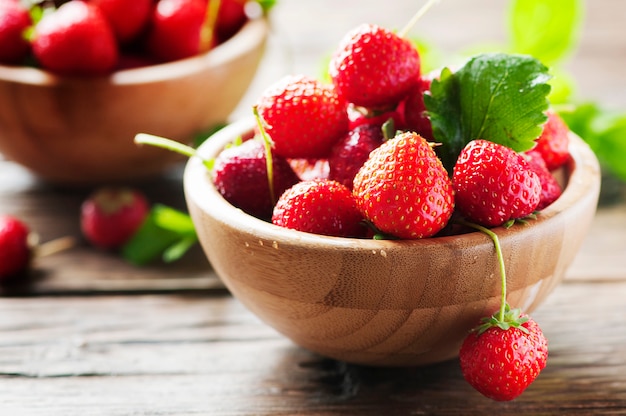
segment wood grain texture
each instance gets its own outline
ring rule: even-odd
[[[626,332],[624,294],[626,283],[624,279],[617,283],[591,285],[585,282],[565,281],[534,314],[549,340],[550,350],[548,366],[523,395],[511,403],[497,403],[480,396],[463,381],[456,359],[421,368],[384,369],[353,365],[323,358],[296,346],[254,317],[237,301],[226,295],[222,296],[113,296],[86,298],[69,297],[4,299],[0,302],[0,406],[4,414],[47,415],[355,415],[377,415],[388,413],[402,415],[479,415],[491,412],[531,415],[574,414],[621,414],[626,410],[626,343],[619,341]]]

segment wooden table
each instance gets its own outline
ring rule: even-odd
[[[492,413],[521,415],[626,414],[626,266],[623,260],[626,248],[626,202],[601,207],[584,246],[564,281],[534,314],[550,342],[548,367],[521,397],[510,403],[496,403],[484,398],[465,383],[455,360],[423,368],[380,369],[355,366],[323,358],[297,347],[258,320],[229,295],[198,248],[174,265],[156,264],[141,268],[130,266],[114,254],[97,251],[81,241],[78,225],[79,206],[89,190],[62,189],[41,183],[22,168],[8,161],[0,161],[0,212],[19,215],[41,234],[42,241],[70,234],[80,240],[76,248],[37,261],[30,284],[3,290],[0,300],[0,415],[475,415]],[[347,30],[368,20],[392,27],[402,26],[415,7],[415,2],[399,1],[395,5],[352,0],[344,2],[280,0],[274,15],[275,32],[257,80],[233,117],[245,115],[259,90],[285,72],[317,72],[321,60]],[[569,65],[580,82],[583,94],[626,110],[626,77],[622,76],[626,58],[626,32],[622,29],[626,3],[620,0],[588,3],[588,18],[581,47]],[[503,38],[503,3],[495,0],[447,0],[436,6],[414,32],[439,42],[450,51],[480,40]],[[166,177],[138,185],[154,201],[185,209],[179,169]]]

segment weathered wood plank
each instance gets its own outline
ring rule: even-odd
[[[547,336],[550,347],[548,366],[527,392],[515,401],[503,404],[484,399],[465,383],[455,360],[428,367],[415,369],[376,369],[349,365],[320,357],[297,347],[255,318],[230,296],[115,296],[87,298],[71,297],[0,299],[0,408],[23,412],[12,414],[71,415],[185,415],[200,414],[223,415],[308,415],[341,414],[379,415],[385,412],[393,414],[481,414],[497,411],[507,414],[618,414],[626,411],[626,305],[623,300],[626,282],[591,283],[572,280],[562,284],[534,314]]]

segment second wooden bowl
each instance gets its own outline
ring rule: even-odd
[[[217,124],[224,124],[240,101],[254,77],[263,54],[269,28],[266,18],[258,18],[250,21],[234,36],[205,54],[173,62],[118,71],[109,76],[93,78],[61,77],[35,68],[0,66],[0,151],[5,157],[22,165],[47,181],[63,184],[93,184],[129,181],[156,175],[184,159],[174,153],[155,148],[139,147],[132,141],[137,133],[152,133],[188,143],[197,135]]]

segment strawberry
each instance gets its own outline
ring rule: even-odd
[[[426,109],[424,101],[424,94],[430,89],[431,81],[430,79],[423,77],[419,77],[418,81],[410,91],[403,103],[403,113],[406,129],[411,130],[416,132],[431,142],[434,137],[430,120],[426,113]]]
[[[2,0],[0,3],[0,64],[18,64],[23,62],[27,57],[30,52],[30,45],[24,35],[25,30],[33,24],[31,17],[27,8],[22,5],[18,0]]]
[[[515,310],[507,310],[504,320],[499,320],[497,315],[486,319],[466,337],[460,349],[459,357],[462,373],[467,382],[482,394],[487,397],[497,401],[509,401],[519,396],[536,378],[546,365],[548,352],[546,339],[541,329],[536,322],[526,315]]]
[[[118,48],[112,28],[100,10],[95,6],[80,0],[74,0],[63,4],[55,11],[49,14],[45,14],[35,27],[34,36],[32,42],[33,53],[43,68],[64,75],[94,75],[105,74],[113,70],[117,62],[119,54]]]
[[[551,110],[547,112],[548,119],[544,126],[543,132],[536,141],[536,145],[534,149],[541,154],[549,170],[554,170],[565,164],[569,158],[569,128],[561,117],[555,112]]]
[[[341,237],[356,237],[364,235],[365,229],[362,223],[362,217],[358,209],[354,198],[350,190],[336,181],[322,179],[299,182],[284,192],[279,199],[273,211],[272,223],[284,227],[301,231],[323,235]]]
[[[177,60],[197,55],[201,50],[208,49],[212,45],[201,45],[201,31],[205,20],[207,4],[205,0],[159,0],[154,8],[149,25],[149,30],[147,36],[147,49],[154,58],[164,62]]]
[[[123,0],[90,0],[90,2],[99,8],[109,22],[117,38],[120,43],[127,43],[136,38],[139,34],[146,26],[150,17],[153,6],[153,0],[135,0],[131,1]]]
[[[373,151],[355,176],[353,191],[360,209],[366,219],[382,232],[403,239],[413,239],[433,236],[445,227],[453,212],[453,192],[451,180],[440,160],[425,139],[413,132],[400,133]]]
[[[523,156],[504,146],[493,142],[479,139],[469,142],[464,148],[459,155],[453,171],[453,177],[456,205],[460,213],[469,220],[485,226],[499,226],[509,221],[525,217],[533,213],[539,203],[541,194],[541,184],[538,176],[530,168]]]
[[[212,171],[214,183],[217,189],[226,200],[243,211],[260,219],[269,220],[276,200],[286,189],[297,183],[299,179],[289,164],[287,160],[277,155],[272,155],[272,173],[273,181],[271,189],[268,180],[265,145],[259,140],[251,139],[238,146],[232,146],[222,151],[216,159]]]
[[[368,158],[371,151],[380,146],[383,142],[383,133],[381,127],[374,124],[362,124],[352,130],[341,140],[334,146],[328,159],[329,167],[329,178],[337,181],[352,190],[354,177],[362,165]]]
[[[223,42],[233,36],[244,24],[248,18],[245,10],[245,6],[248,0],[221,0],[216,23],[216,33],[219,42]]]
[[[30,232],[28,227],[24,222],[13,216],[7,215],[0,215],[0,281],[5,281],[17,275],[27,269],[31,256],[31,248],[28,242],[28,237]]]
[[[420,57],[416,48],[411,42],[380,26],[369,24],[363,24],[348,32],[341,41],[330,62],[329,73],[340,95],[347,101],[359,106],[374,108],[384,108],[397,105],[406,95],[414,85],[420,73]]]
[[[264,91],[259,98],[256,106],[259,114],[266,124],[265,128],[273,143],[272,147],[275,154],[288,158],[320,158],[328,155],[332,147],[348,130],[348,118],[346,110],[346,104],[340,100],[333,86],[324,84],[316,79],[303,75],[293,75],[284,77]]]
[[[539,178],[541,185],[541,194],[540,201],[535,210],[540,211],[554,202],[562,194],[562,189],[560,185],[548,168],[540,153],[536,150],[532,150],[525,153],[525,156],[531,169],[536,173]]]
[[[130,239],[143,223],[149,212],[149,206],[146,196],[138,190],[124,187],[104,187],[96,190],[85,200],[81,206],[80,223],[83,234],[90,243],[97,247],[105,249],[116,249],[122,246]]]

